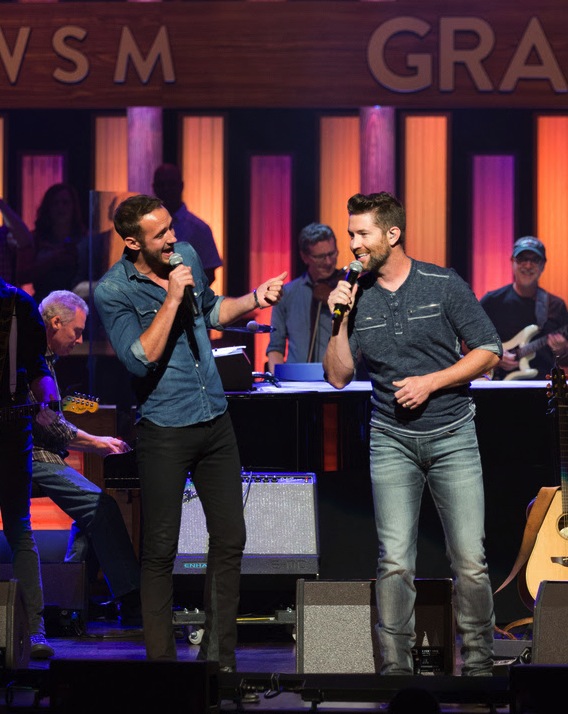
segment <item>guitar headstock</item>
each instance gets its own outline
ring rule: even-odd
[[[566,400],[568,391],[566,383],[566,376],[563,369],[555,365],[551,370],[550,379],[551,377],[551,382],[548,387],[547,394],[551,399],[557,402]]]
[[[99,400],[92,397],[88,397],[79,393],[75,393],[74,395],[67,396],[62,399],[62,410],[72,412],[76,414],[81,414],[85,412],[89,412],[93,413],[97,411],[99,407]]]

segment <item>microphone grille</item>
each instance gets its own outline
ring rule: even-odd
[[[358,260],[354,260],[356,261],[352,261],[349,265],[349,270],[357,273],[361,273],[363,270],[363,264]]]
[[[249,321],[246,326],[247,330],[250,332],[256,332],[258,331],[260,326],[257,322],[253,320],[254,321]]]
[[[175,252],[170,255],[169,259],[169,263],[171,267],[176,267],[181,264],[183,264],[183,256],[180,254]]]

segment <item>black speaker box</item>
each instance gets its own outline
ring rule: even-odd
[[[201,714],[218,712],[218,663],[209,662],[153,661],[131,661],[73,660],[55,659],[50,661],[49,678],[50,710],[66,714],[99,714],[103,712],[134,712],[139,711],[162,712],[195,712]]]
[[[41,571],[44,600],[44,606],[68,610],[83,611],[87,609],[88,593],[86,566],[85,562],[75,563],[47,563],[41,562]],[[0,580],[6,580],[12,577],[12,564],[0,563]]]
[[[533,631],[532,664],[568,664],[568,616],[568,581],[541,581],[535,601]]]
[[[559,665],[514,664],[509,670],[510,708],[510,714],[557,714],[563,710],[563,701],[565,701],[566,678],[568,677],[568,667]]]
[[[242,574],[318,574],[319,554],[315,490],[316,478],[314,473],[251,472],[242,474],[242,485],[244,512],[247,531],[247,538],[242,567]],[[185,489],[177,556],[174,568],[174,574],[196,574],[205,572],[208,537],[203,509],[192,482],[188,481]]]
[[[0,669],[14,670],[27,668],[29,662],[30,654],[30,640],[28,622],[18,581],[14,579],[0,582]]]
[[[296,672],[301,673],[374,673],[380,670],[380,655],[376,634],[377,612],[375,596],[375,581],[334,581],[298,579],[296,597]],[[415,674],[453,674],[455,647],[455,630],[452,600],[452,581],[448,579],[416,579],[416,626],[417,639],[414,654]]]

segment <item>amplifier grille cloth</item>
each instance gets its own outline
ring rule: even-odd
[[[242,486],[245,520],[247,528],[247,540],[244,555],[318,555],[316,518],[315,473],[263,473],[242,474]],[[191,553],[207,553],[208,541],[203,510],[192,481],[188,479],[185,491],[178,547],[178,554]]]

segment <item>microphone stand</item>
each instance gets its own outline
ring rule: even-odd
[[[313,326],[313,330],[307,360],[308,363],[311,363],[313,355],[315,344],[316,337],[319,330],[319,320],[322,306],[322,302],[318,301],[317,309]]]

